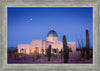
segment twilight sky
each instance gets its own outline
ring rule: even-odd
[[[8,7],[7,10],[7,41],[8,41],[7,43],[8,47],[17,47],[18,44],[28,44],[33,40],[37,40],[41,39],[46,40],[47,34],[51,29],[52,23],[54,28],[54,29],[57,33],[58,34],[58,38],[61,42],[62,40],[62,36],[65,35],[66,35],[67,39],[68,42],[72,42],[75,41],[77,45],[76,47],[78,48],[78,43],[75,34],[76,34],[81,43],[81,37],[84,42],[84,47],[86,44],[86,35],[85,30],[88,29],[89,31],[90,45],[92,48],[93,44],[93,8],[91,7]]]

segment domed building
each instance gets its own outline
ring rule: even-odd
[[[42,54],[46,54],[46,50],[49,46],[50,44],[52,48],[52,49],[56,49],[58,54],[59,50],[60,52],[62,48],[63,50],[63,43],[62,42],[58,40],[58,35],[53,29],[53,25],[51,29],[48,33],[47,36],[47,40],[41,40],[43,39],[39,40],[31,40],[33,41],[29,44],[18,44],[18,53],[32,54],[36,53],[35,54],[37,53]],[[76,51],[76,42],[67,42],[68,47],[71,48],[72,52]],[[51,51],[52,53],[54,52],[52,51]]]
[[[47,37],[47,41],[52,41],[50,42],[58,41],[58,37],[57,33],[53,30],[53,26],[49,32],[48,31]]]

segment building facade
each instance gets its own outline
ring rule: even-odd
[[[56,49],[58,52],[62,50],[60,49],[63,49],[63,43],[62,42],[58,40],[58,36],[57,33],[53,30],[53,26],[49,32],[48,32],[47,36],[47,40],[41,40],[43,39],[39,40],[31,40],[33,41],[29,44],[18,44],[18,53],[32,54],[37,53],[42,54],[46,54],[46,50],[49,46],[50,44],[52,48],[52,49]],[[76,51],[76,42],[67,42],[68,47],[72,50],[72,52]],[[52,51],[51,50],[51,52],[52,52]]]

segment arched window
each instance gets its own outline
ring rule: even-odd
[[[23,53],[24,49],[23,48],[19,51],[22,53]]]

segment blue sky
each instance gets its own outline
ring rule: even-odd
[[[17,47],[18,44],[28,44],[33,40],[37,40],[41,39],[46,40],[47,34],[51,29],[52,23],[54,28],[54,29],[57,33],[58,34],[58,38],[61,42],[62,40],[62,36],[65,35],[66,35],[68,43],[69,42],[73,42],[74,40],[77,44],[77,48],[78,47],[78,43],[75,34],[77,34],[77,36],[79,39],[80,41],[80,35],[84,43],[84,47],[86,44],[86,35],[85,30],[88,29],[89,31],[90,45],[92,48],[93,44],[93,8],[91,7],[8,7],[7,10],[7,41],[8,41],[7,43],[8,47]]]

